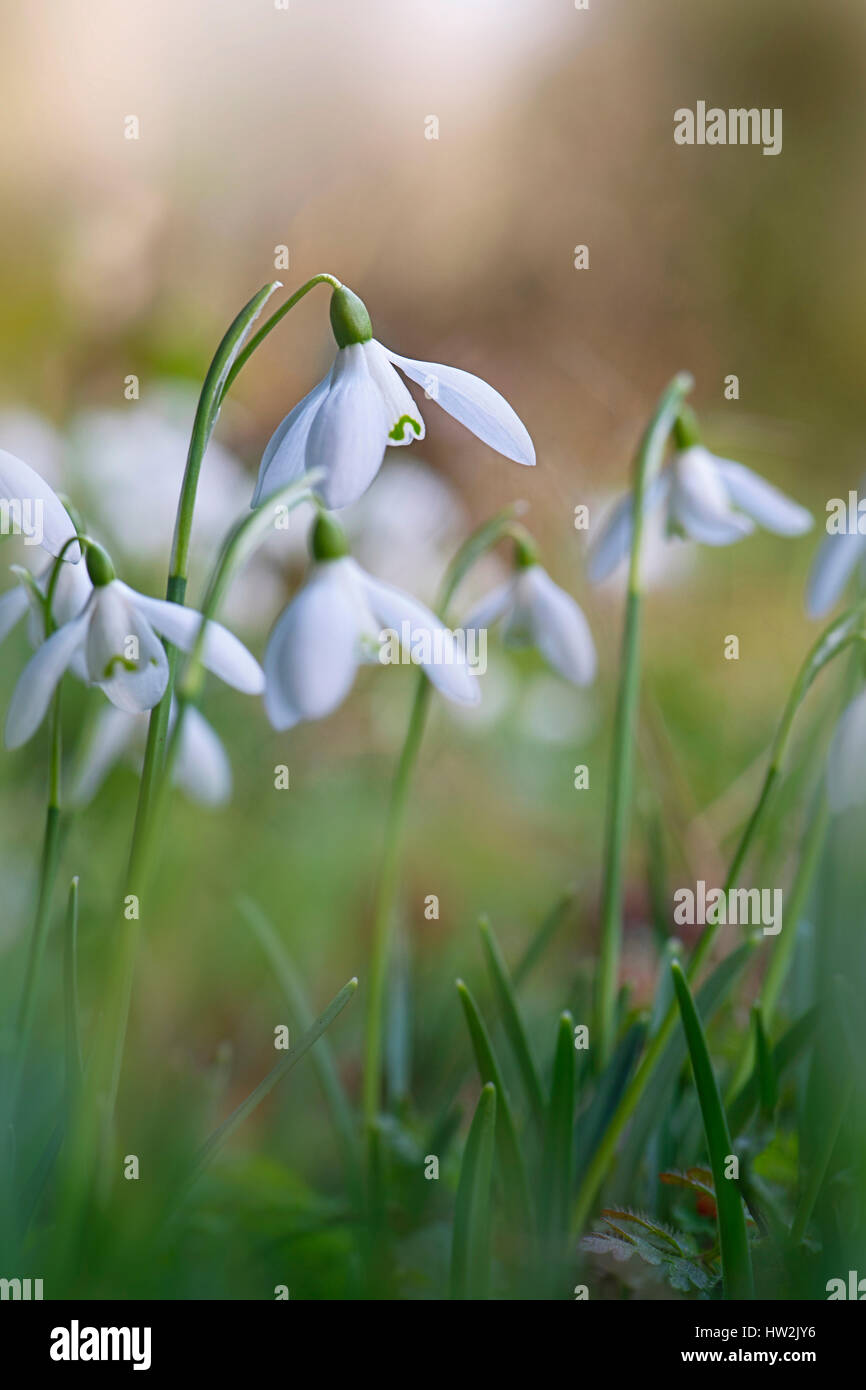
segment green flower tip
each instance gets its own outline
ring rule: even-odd
[[[333,291],[330,304],[330,319],[335,339],[339,348],[366,342],[372,338],[372,325],[366,306],[360,298],[344,285]]]
[[[350,553],[345,531],[329,513],[321,512],[314,523],[311,534],[311,553],[316,562],[337,560]]]
[[[104,587],[113,581],[116,576],[113,564],[106,550],[92,541],[87,547],[86,554],[86,563],[89,576],[94,587]]]
[[[682,451],[701,443],[696,413],[688,406],[683,404],[674,423],[673,430],[674,439],[678,450]]]
[[[523,527],[515,528],[513,533],[514,547],[514,564],[517,569],[525,569],[539,563],[539,550],[534,538]]]

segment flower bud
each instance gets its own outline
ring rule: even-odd
[[[684,451],[701,443],[697,417],[693,409],[687,405],[683,405],[674,423],[673,433],[677,451]]]
[[[116,577],[114,566],[106,550],[92,541],[87,547],[86,554],[86,562],[88,574],[93,585],[97,588],[105,587],[113,581]]]
[[[344,285],[333,291],[330,304],[330,319],[335,339],[339,348],[366,342],[372,338],[372,327],[370,317],[366,307],[361,299]]]
[[[320,512],[312,528],[310,539],[310,546],[313,559],[317,562],[337,560],[348,554],[349,548],[345,532],[338,522],[328,513]]]
[[[539,553],[537,544],[529,532],[522,527],[515,527],[512,533],[514,544],[514,564],[516,569],[526,569],[539,563]]]

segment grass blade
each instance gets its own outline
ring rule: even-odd
[[[554,1061],[550,1100],[546,1116],[542,1166],[542,1182],[540,1204],[540,1226],[555,1266],[559,1248],[567,1238],[573,1174],[573,1144],[575,1097],[575,1070],[574,1023],[571,1014],[566,1011],[560,1015]]]
[[[500,1005],[505,1031],[515,1057],[535,1119],[539,1126],[543,1125],[545,1113],[544,1097],[540,1078],[529,1045],[518,1007],[511,978],[497,942],[487,919],[482,917],[479,926],[482,944],[493,985]]]
[[[266,915],[254,901],[244,898],[238,900],[238,908],[257,937],[272,965],[294,1023],[304,1033],[314,1025],[314,1015],[308,1001],[307,993],[283,942]],[[312,1054],[312,1062],[331,1113],[349,1171],[356,1182],[360,1180],[360,1153],[350,1105],[339,1077],[328,1038],[324,1038]]]
[[[198,1152],[189,1181],[193,1182],[221,1148],[229,1137],[258,1106],[278,1083],[288,1074],[325,1031],[347,1004],[357,988],[358,980],[354,976],[339,992],[320,1016],[301,1038],[269,1072],[258,1085],[211,1135]]]
[[[475,1299],[484,1301],[489,1297],[492,1175],[496,1127],[497,1093],[495,1084],[487,1083],[483,1087],[468,1135],[461,1166],[454,1218],[451,1271],[451,1298],[455,1300]]]
[[[573,886],[563,893],[543,919],[535,934],[529,943],[524,954],[513,971],[512,978],[514,987],[518,988],[535,967],[574,905],[576,890]]]
[[[493,1083],[497,1092],[496,1137],[498,1151],[506,1187],[513,1205],[527,1228],[532,1226],[532,1206],[526,1172],[512,1112],[499,1065],[494,1054],[487,1029],[470,992],[462,980],[457,980],[457,986],[466,1019],[472,1045],[482,1083]]]
[[[684,973],[678,962],[673,962],[671,971],[699,1098],[714,1181],[724,1290],[726,1299],[750,1299],[754,1297],[754,1287],[744,1208],[738,1182],[726,1176],[727,1159],[732,1153],[732,1142],[717,1082],[712,1066],[705,1035]]]
[[[760,1004],[755,1004],[752,1011],[755,1033],[755,1071],[762,1114],[768,1119],[772,1118],[778,1099],[778,1084],[771,1051],[764,1026]]]
[[[772,1063],[775,1076],[779,1078],[798,1057],[806,1045],[814,1036],[818,1020],[818,1010],[813,1008],[799,1018],[782,1036],[772,1050]],[[729,1123],[732,1134],[738,1135],[748,1122],[760,1099],[760,1093],[757,1075],[755,1071],[729,1107],[728,1112]]]

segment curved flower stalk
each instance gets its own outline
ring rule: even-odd
[[[328,509],[340,509],[361,497],[380,469],[387,445],[401,446],[425,437],[424,423],[414,400],[397,371],[424,388],[426,394],[480,439],[505,457],[522,464],[534,465],[535,453],[530,436],[514,410],[497,391],[475,375],[453,367],[399,356],[374,339],[369,315],[362,301],[343,285],[331,294],[331,322],[339,351],[330,372],[282,421],[266,447],[251,505],[255,507],[272,493],[314,467],[323,469],[322,498]]]
[[[464,619],[464,629],[478,631],[502,620],[504,642],[515,647],[534,647],[557,673],[575,686],[586,686],[594,680],[597,666],[596,652],[589,625],[578,603],[554,582],[538,562],[536,547],[523,528],[515,529],[515,570],[511,577],[479,602]]]
[[[95,797],[112,768],[122,761],[140,769],[146,743],[147,723],[145,714],[130,714],[111,705],[101,708],[83,755],[74,770],[68,801],[72,807],[84,807]],[[178,752],[171,773],[172,783],[195,803],[209,807],[223,806],[230,798],[232,787],[231,766],[224,745],[213,728],[196,707],[192,706],[186,711],[180,735]],[[168,731],[173,731],[177,717],[177,703],[173,702]]]
[[[678,418],[674,430],[675,451],[669,463],[648,483],[643,500],[643,517],[659,509],[665,510],[668,535],[687,537],[700,543],[716,547],[729,545],[752,533],[756,525],[782,536],[793,537],[806,533],[814,523],[810,513],[742,464],[713,455],[700,443],[693,414],[683,411]],[[629,494],[616,505],[591,552],[588,568],[589,579],[596,584],[607,578],[630,553],[633,529],[634,499]]]
[[[442,694],[460,704],[476,704],[481,692],[470,670],[464,649],[429,609],[410,596],[371,577],[349,556],[344,532],[332,518],[322,513],[314,524],[310,543],[315,564],[305,585],[279,618],[269,640],[265,657],[265,707],[272,726],[283,731],[301,721],[325,718],[340,705],[353,685],[359,663],[387,659],[390,649],[382,641],[395,644],[403,660],[413,660]]]
[[[82,611],[51,634],[36,651],[21,676],[12,697],[6,724],[6,744],[13,749],[31,738],[43,720],[56,687],[66,670],[76,663],[84,670],[88,683],[98,686],[113,704],[131,714],[152,709],[162,698],[168,682],[168,660],[158,632],[182,649],[191,650],[203,620],[194,610],[144,596],[118,580],[107,554],[92,543],[87,548],[87,567],[93,589]],[[220,624],[211,624],[206,631],[202,664],[243,693],[259,694],[265,685],[261,668],[244,646]]]
[[[22,533],[25,537],[25,544],[38,544],[55,557],[65,552],[65,558],[72,562],[79,560],[80,552],[75,540],[76,530],[70,515],[56,494],[34,469],[14,455],[0,449],[0,503],[5,531]]]
[[[363,1065],[363,1112],[366,1132],[368,1178],[372,1177],[376,1162],[376,1122],[382,1087],[382,1039],[386,980],[408,797],[423,738],[433,687],[422,672],[419,677],[406,731],[392,782],[384,836],[384,847],[378,883],[373,928]],[[472,569],[494,546],[511,533],[519,507],[509,507],[480,526],[464,542],[452,560],[443,582],[437,609],[444,623],[457,589]]]

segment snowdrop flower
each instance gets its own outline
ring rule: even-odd
[[[674,430],[676,450],[670,462],[647,486],[644,501],[644,516],[664,507],[668,531],[711,546],[726,546],[753,532],[756,524],[784,537],[803,534],[814,524],[811,514],[742,464],[712,455],[699,441],[689,413],[684,412],[678,419]],[[633,498],[629,494],[615,506],[589,559],[588,574],[595,584],[607,578],[630,553],[633,527]]]
[[[42,723],[55,688],[67,669],[77,664],[89,683],[99,686],[114,705],[131,713],[152,709],[164,695],[168,678],[168,660],[159,633],[185,652],[193,649],[203,618],[193,609],[140,594],[117,579],[107,552],[91,542],[87,549],[87,569],[93,588],[83,610],[44,641],[23,671],[13,694],[6,722],[6,743],[11,749],[25,743]],[[247,693],[261,693],[265,679],[259,665],[238,639],[217,623],[208,622],[201,663],[233,687]]]
[[[582,610],[572,597],[555,584],[538,562],[535,545],[527,535],[515,536],[515,571],[505,583],[495,589],[472,610],[465,620],[464,628],[468,630],[484,630],[504,618],[503,636],[507,646],[533,646],[554,670],[571,683],[581,687],[591,683],[596,673],[596,653],[590,629]]]
[[[806,605],[808,617],[819,618],[828,613],[838,602],[859,565],[862,580],[866,572],[866,534],[859,532],[859,514],[857,494],[852,492],[849,496],[847,523],[834,530],[830,529],[833,518],[828,515],[827,527],[828,532],[818,549],[811,569],[807,586]],[[862,496],[866,481],[860,490]],[[831,509],[828,503],[828,514]]]
[[[839,813],[866,802],[866,689],[847,706],[838,723],[832,739],[827,759],[826,784],[828,806],[833,813]]]
[[[0,529],[5,533],[19,532],[25,534],[25,544],[38,544],[56,557],[64,550],[64,558],[74,561],[81,555],[77,544],[71,544],[76,534],[72,519],[56,494],[35,470],[14,455],[0,448]]]
[[[81,807],[89,803],[99,790],[112,767],[122,759],[140,768],[146,743],[148,722],[145,714],[132,715],[110,705],[101,709],[81,760],[75,770],[69,799],[71,804]],[[223,744],[209,723],[195,706],[188,705],[185,711],[172,780],[192,801],[208,806],[223,805],[231,796],[232,778],[230,763]],[[169,730],[173,728],[176,718],[176,704],[172,702]]]
[[[330,373],[284,418],[266,447],[251,505],[256,505],[309,470],[321,468],[325,475],[320,491],[326,506],[332,509],[348,506],[365,492],[380,468],[387,445],[402,446],[424,437],[425,427],[417,406],[395,368],[425,389],[425,393],[481,440],[509,459],[531,466],[536,461],[528,431],[502,396],[482,380],[457,368],[398,356],[373,338],[370,317],[362,301],[344,286],[332,294],[330,316],[338,351]]]
[[[344,532],[334,519],[322,514],[313,526],[311,546],[314,563],[309,579],[278,620],[269,639],[265,657],[265,708],[272,725],[282,731],[303,720],[321,719],[334,711],[348,694],[361,661],[385,660],[384,639],[399,641],[401,659],[421,665],[431,682],[448,698],[462,704],[476,704],[481,695],[460,644],[429,609],[404,592],[373,578],[349,556]]]

